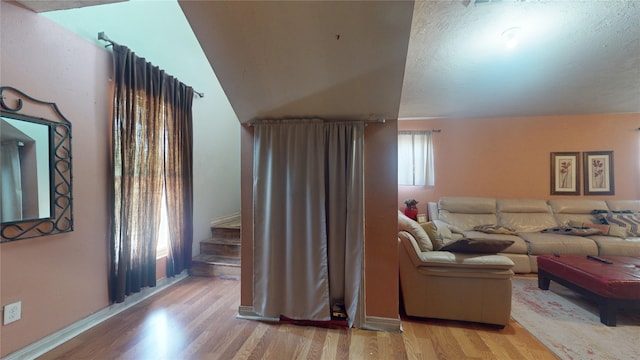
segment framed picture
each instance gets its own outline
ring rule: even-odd
[[[551,195],[580,195],[580,187],[579,152],[551,152]]]
[[[417,217],[417,222],[420,223],[425,223],[427,222],[427,218],[426,214],[418,214]]]
[[[583,152],[584,176],[584,195],[615,195],[614,184],[613,159],[613,151],[594,151],[592,152]]]

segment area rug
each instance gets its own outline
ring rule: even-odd
[[[552,281],[548,291],[538,289],[537,278],[532,277],[522,278],[515,277],[513,281],[512,314],[513,319],[562,359],[572,359],[579,360],[598,359],[623,360],[640,359],[640,311],[631,309],[618,310],[617,327],[609,327],[600,322],[597,304],[587,300],[577,293]]]

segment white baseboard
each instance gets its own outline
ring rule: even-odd
[[[235,213],[235,214],[222,217],[210,220],[210,225],[211,227],[219,225],[219,224],[237,220],[239,220],[241,215],[240,213]]]
[[[363,329],[370,330],[388,332],[398,333],[402,332],[402,324],[400,318],[389,318],[370,316],[365,316],[365,321],[362,327]]]
[[[111,305],[52,334],[44,338],[2,358],[2,360],[17,360],[34,359],[40,356],[82,333],[146,299],[188,277],[188,270],[185,270],[171,279],[166,278],[158,280],[156,287],[143,289],[138,293],[133,294],[127,297],[124,302]]]

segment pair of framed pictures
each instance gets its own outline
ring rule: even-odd
[[[582,175],[584,187],[584,195],[614,195],[613,151],[593,151],[582,153]],[[580,152],[551,152],[551,195],[580,195],[580,181],[581,175]]]

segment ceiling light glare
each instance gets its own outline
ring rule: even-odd
[[[512,27],[507,29],[502,33],[502,37],[505,42],[506,47],[510,49],[511,49],[515,48],[518,44],[518,35],[521,29],[518,27]]]

